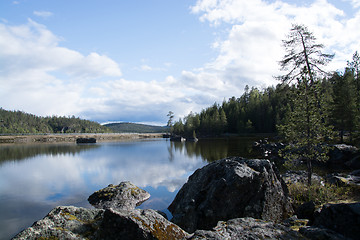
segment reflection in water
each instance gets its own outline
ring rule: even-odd
[[[75,154],[81,151],[98,147],[100,146],[93,144],[73,145],[75,144],[17,144],[15,145],[8,145],[0,146],[0,163],[11,160],[16,161],[25,159],[33,157],[39,155],[51,155],[51,156],[63,154]]]
[[[226,157],[235,156],[239,156],[243,157],[250,158],[258,157],[258,153],[253,151],[252,146],[253,142],[258,139],[252,138],[218,138],[216,139],[203,139],[198,142],[171,142],[169,149],[169,154],[173,148],[175,151],[184,152],[187,156],[192,157],[200,157],[208,162],[212,162]]]
[[[205,165],[207,161],[213,161],[225,157],[235,155],[247,156],[250,142],[227,139],[205,140],[194,143],[182,143],[172,142],[162,139],[143,140],[145,141],[102,143],[91,145],[61,144],[17,145],[0,146],[0,239],[8,239],[25,227],[29,226],[35,221],[42,218],[54,207],[60,205],[70,205],[86,207],[90,207],[87,201],[88,196],[94,192],[110,184],[117,184],[123,181],[130,181],[151,193],[151,198],[143,204],[141,208],[150,208],[162,210],[166,209],[179,189],[196,169]]]

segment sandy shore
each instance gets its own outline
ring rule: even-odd
[[[150,138],[161,138],[163,134],[159,133],[108,133],[104,134],[57,134],[35,135],[18,135],[4,136],[0,136],[0,144],[5,143],[47,143],[70,142],[74,142],[75,144],[77,138],[96,138],[97,142],[114,141],[121,141],[137,139]]]

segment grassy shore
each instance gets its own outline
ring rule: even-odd
[[[19,143],[48,143],[71,142],[76,142],[76,138],[96,138],[97,142],[116,141],[123,141],[136,139],[151,138],[159,138],[163,135],[159,133],[104,133],[94,134],[88,133],[90,134],[55,134],[33,135],[14,135],[0,136],[0,144]]]

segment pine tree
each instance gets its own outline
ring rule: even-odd
[[[319,77],[328,74],[320,68],[327,64],[334,56],[320,52],[324,45],[315,42],[316,38],[305,26],[299,25],[293,25],[287,40],[283,41],[284,46],[287,53],[280,63],[282,70],[287,70],[288,74],[278,77],[282,82],[289,85],[295,84],[296,88],[293,97],[293,107],[284,124],[279,126],[279,130],[284,136],[289,143],[287,148],[286,157],[292,160],[299,160],[300,155],[307,162],[308,181],[308,185],[311,185],[312,167],[312,162],[316,160],[319,161],[326,161],[328,149],[322,144],[325,139],[330,136],[331,128],[327,123],[327,106],[321,93]]]
[[[353,71],[347,68],[342,76],[336,72],[330,80],[332,84],[333,92],[332,115],[332,120],[336,128],[340,133],[341,142],[344,142],[344,132],[349,130],[351,142],[352,134],[355,129],[357,122],[357,109],[356,105],[357,97],[356,91],[355,82],[353,81],[354,77]]]

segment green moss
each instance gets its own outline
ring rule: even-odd
[[[54,236],[49,236],[51,237],[40,237],[36,239],[38,240],[58,240],[60,239]]]
[[[68,212],[62,212],[61,215],[62,216],[68,220],[72,221],[71,220],[83,222],[84,221],[79,220],[76,216],[73,215]]]
[[[141,222],[143,226],[150,230],[151,235],[155,238],[159,240],[178,239],[184,239],[186,236],[182,230],[178,228],[177,229],[176,225],[170,224],[165,227],[165,226],[162,222],[155,220],[152,226],[146,224],[144,220],[138,217],[134,216],[132,217]]]
[[[297,219],[299,220],[295,220],[290,228],[295,231],[300,231],[298,230],[302,227],[305,227],[309,221],[310,220],[304,219]]]
[[[132,188],[130,189],[131,193],[131,195],[135,196],[138,195],[141,189],[137,187]]]

